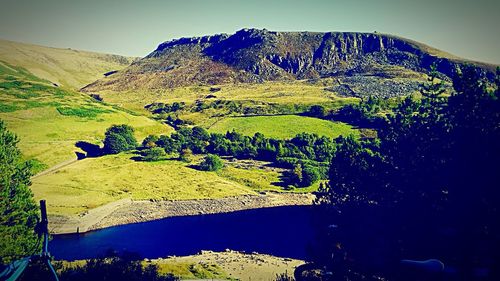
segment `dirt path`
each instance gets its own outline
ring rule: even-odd
[[[262,194],[254,195],[248,195],[215,199],[189,200],[163,201],[151,202],[153,201],[133,201],[129,199],[123,199],[91,210],[82,216],[65,217],[61,216],[49,216],[50,226],[51,233],[55,234],[80,233],[112,226],[149,221],[169,217],[206,214],[224,213],[243,210],[283,206],[298,205],[311,205],[314,198],[312,194],[266,192]]]
[[[48,174],[53,173],[60,169],[70,165],[77,162],[79,160],[75,158],[76,159],[71,159],[64,162],[58,164],[31,177],[32,179]]]

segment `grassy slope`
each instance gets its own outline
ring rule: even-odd
[[[113,124],[127,123],[137,128],[136,137],[142,138],[151,133],[168,133],[171,129],[164,125],[143,116],[134,116],[117,108],[97,102],[83,94],[54,87],[47,82],[34,76],[25,70],[5,63],[0,63],[0,119],[5,121],[9,129],[16,133],[20,138],[20,148],[27,159],[36,158],[49,167],[64,161],[75,158],[75,152],[80,150],[74,146],[77,141],[86,141],[98,144],[103,137],[106,128]]]
[[[68,49],[54,48],[2,40],[0,40],[0,60],[4,61],[10,64],[23,67],[35,75],[59,85],[63,85],[71,88],[78,89],[98,79],[103,77],[103,74],[110,71],[123,69],[130,64],[133,59],[127,57]]]
[[[32,188],[37,198],[46,198],[51,204],[50,212],[58,214],[75,214],[122,198],[168,200],[216,198],[246,194],[252,193],[251,189],[245,187],[235,182],[219,177],[216,173],[199,171],[188,167],[185,163],[174,160],[168,160],[156,162],[138,162],[130,159],[134,154],[119,154],[81,160],[50,174],[34,178]]]
[[[98,93],[108,102],[116,104],[132,110],[143,110],[145,105],[155,102],[173,103],[174,102],[184,102],[189,104],[199,100],[205,100],[209,102],[216,99],[249,102],[258,101],[270,103],[285,104],[302,104],[309,105],[313,104],[334,103],[339,105],[355,101],[355,98],[342,98],[324,89],[333,83],[331,79],[324,79],[317,83],[311,83],[304,81],[276,82],[271,82],[251,84],[229,84],[216,86],[200,86],[182,87],[153,91],[139,91],[119,92],[103,91]],[[216,93],[209,92],[212,87],[222,88]],[[216,95],[215,99],[205,99],[209,95]]]
[[[313,133],[334,138],[341,135],[346,136],[350,134],[358,135],[358,132],[349,125],[341,122],[333,122],[310,117],[291,115],[284,115],[282,116],[262,116],[226,118],[216,123],[209,129],[212,132],[223,133],[230,131],[235,130],[245,135],[252,136],[257,132],[262,132],[265,136],[282,139],[289,139],[302,132]]]

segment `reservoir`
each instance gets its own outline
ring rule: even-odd
[[[315,231],[313,226],[314,206],[288,206],[240,211],[228,213],[175,217],[140,223],[112,227],[81,234],[55,235],[49,245],[50,252],[57,259],[74,260],[101,257],[110,250],[117,252],[130,252],[138,254],[143,258],[154,258],[172,256],[182,256],[196,254],[202,250],[221,251],[228,249],[250,253],[255,252],[282,257],[308,260],[308,249],[315,237]]]

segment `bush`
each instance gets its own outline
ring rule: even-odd
[[[208,154],[200,164],[200,169],[206,171],[216,171],[222,168],[223,166],[223,162],[217,155],[209,154]]]
[[[165,158],[166,154],[164,149],[160,147],[155,147],[148,149],[144,150],[142,154],[143,156],[142,160],[150,162],[151,161],[157,161],[161,160]]]
[[[317,167],[312,166],[308,165],[304,165],[302,169],[302,181],[300,182],[300,186],[305,187],[310,186],[320,179],[320,174]]]
[[[155,135],[149,135],[143,140],[142,145],[143,148],[151,148],[156,146],[156,143],[159,139],[159,137]]]
[[[124,125],[113,125],[107,129],[105,134],[104,147],[103,149],[106,154],[116,154],[125,151],[137,148],[137,141],[133,135],[134,129],[128,125],[122,124]]]
[[[111,134],[107,136],[106,137],[104,141],[104,150],[106,154],[115,154],[120,153],[120,152],[129,150],[129,146],[126,141],[124,137],[118,134]]]

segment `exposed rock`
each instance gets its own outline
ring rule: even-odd
[[[160,44],[157,49],[144,58],[136,61],[125,70],[87,86],[84,90],[95,91],[107,89],[118,90],[129,90],[139,88],[146,88],[150,89],[198,84],[207,84],[211,85],[236,82],[256,82],[280,80],[313,79],[324,77],[374,76],[394,78],[410,76],[416,73],[427,73],[431,65],[436,63],[438,71],[442,73],[443,79],[449,79],[460,66],[467,62],[422,44],[398,37],[373,33],[337,32],[320,33],[310,32],[276,32],[254,29],[243,29],[231,35],[223,34],[211,36],[177,39]],[[406,94],[414,89],[414,85],[398,85],[399,89],[394,94]],[[494,66],[485,64],[476,65],[486,70],[492,78]]]

